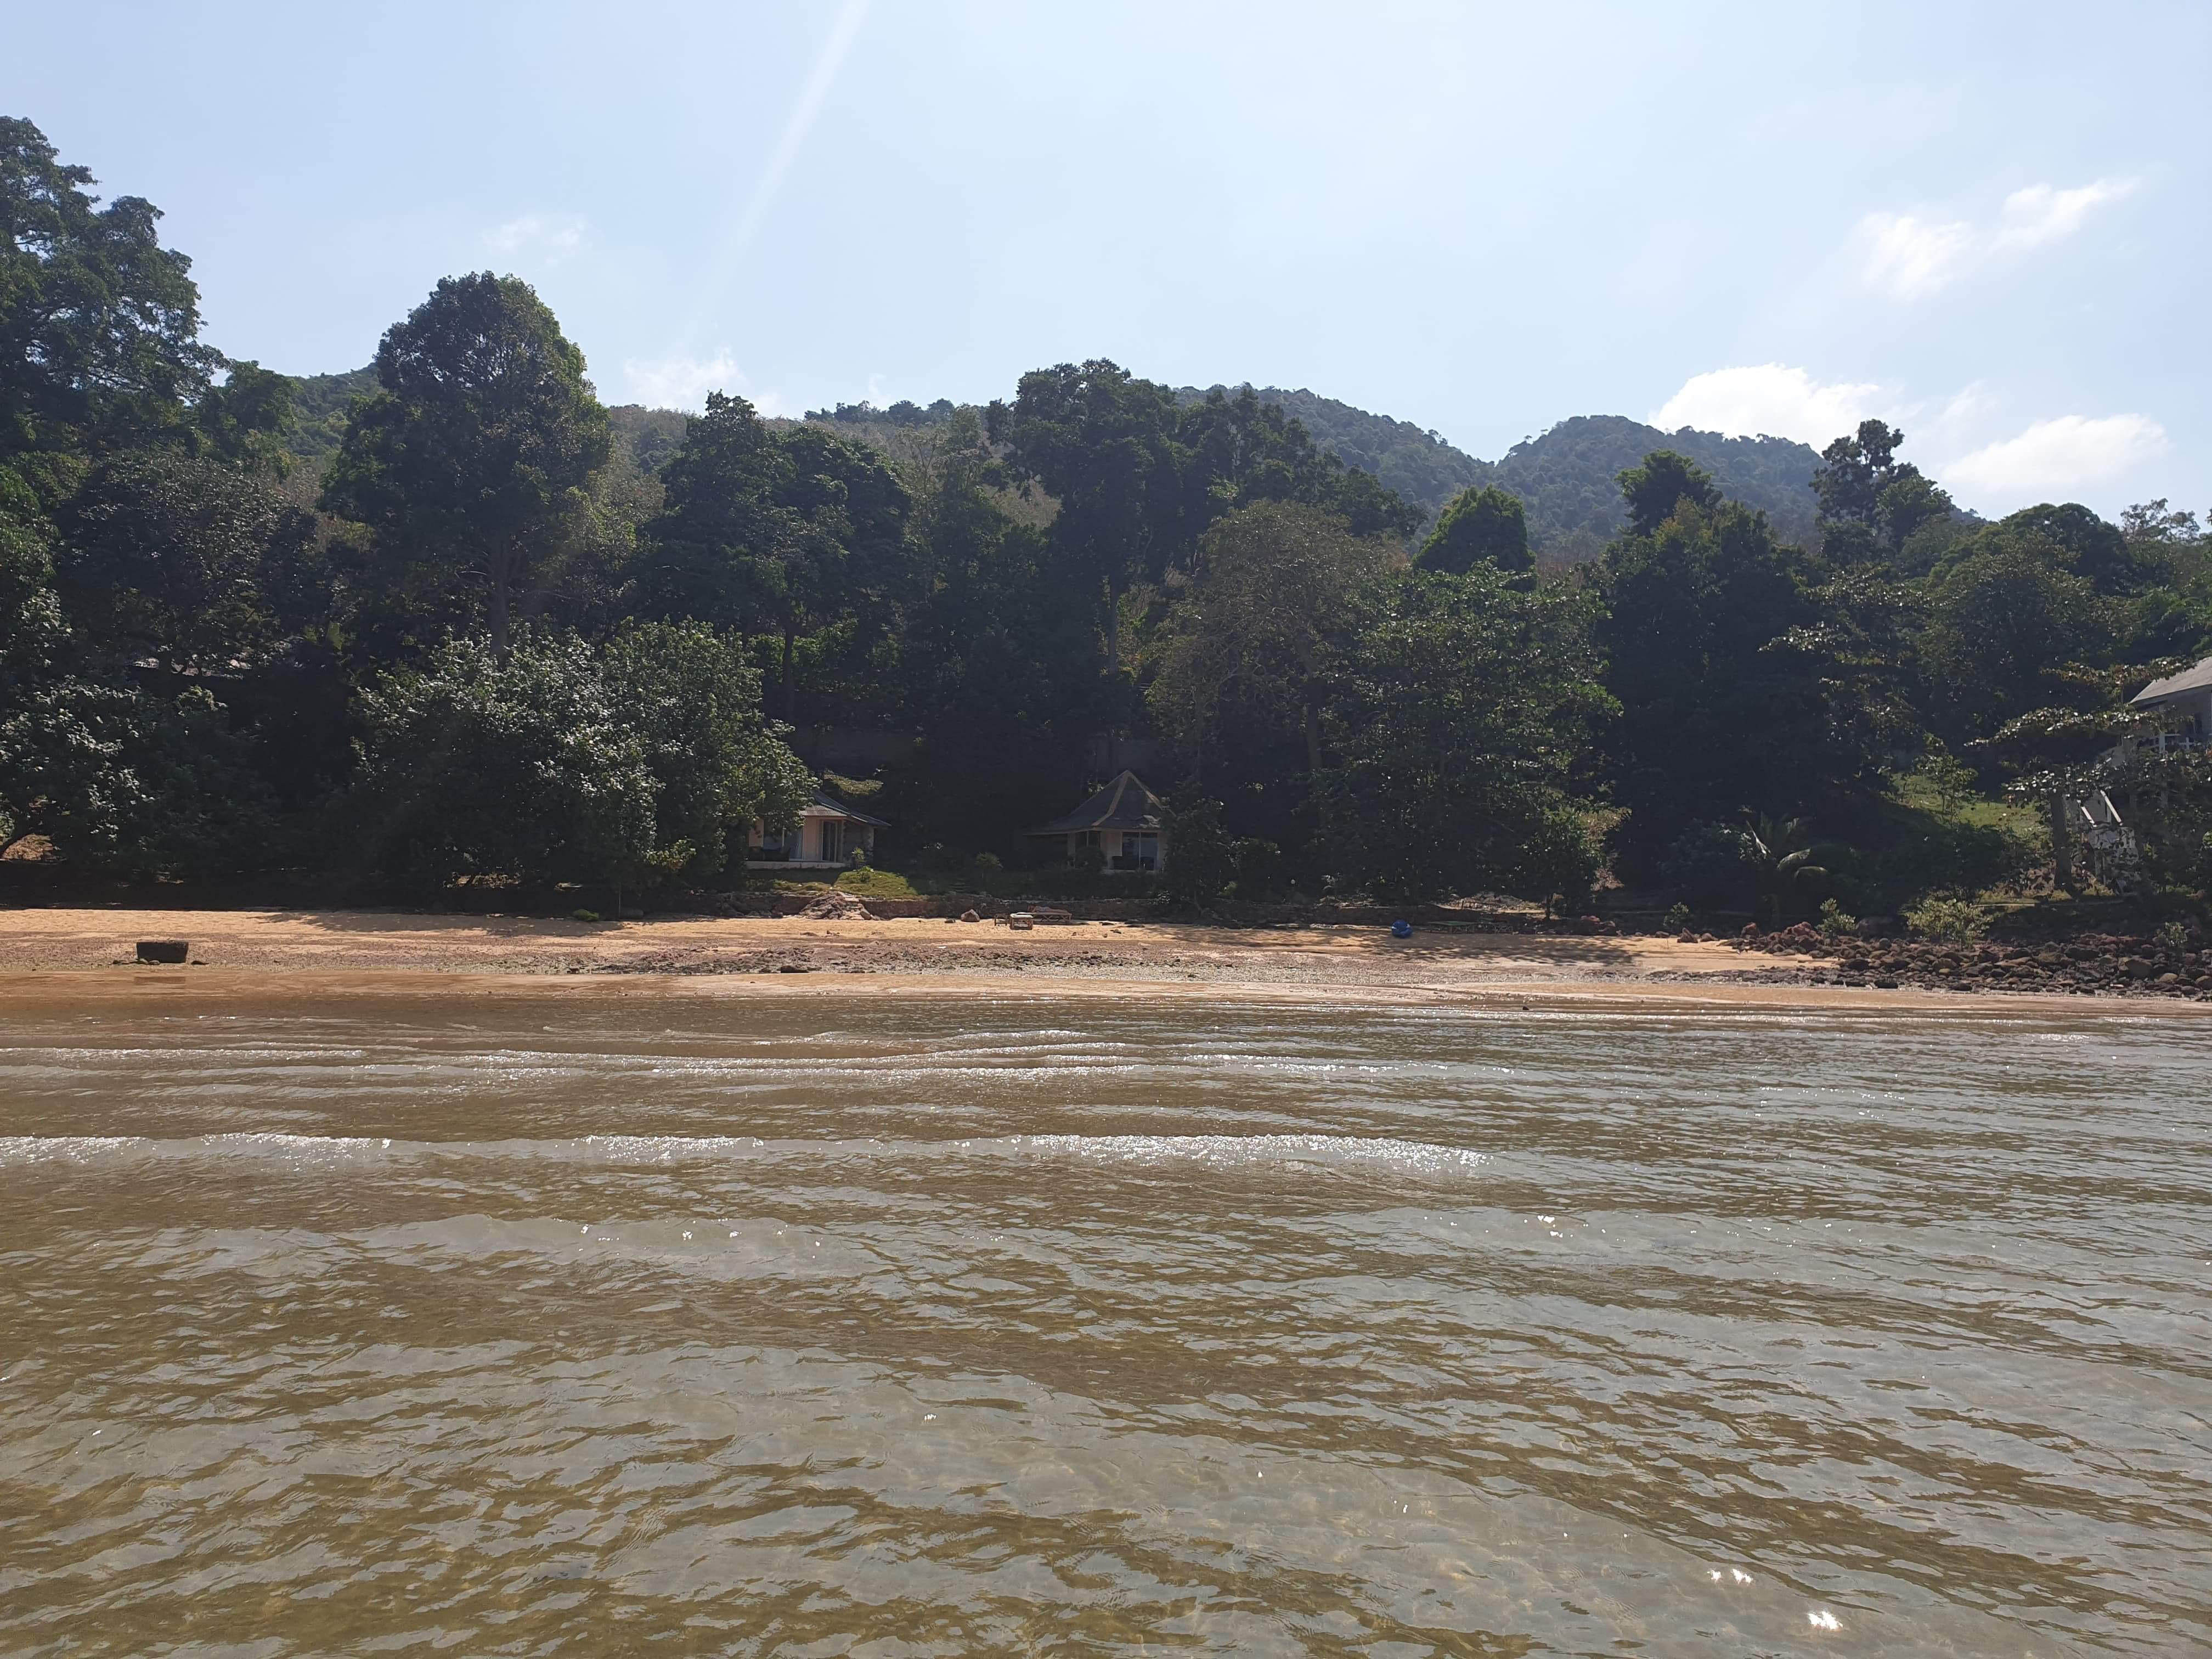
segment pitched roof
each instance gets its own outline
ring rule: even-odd
[[[2167,678],[2154,681],[2130,700],[2132,705],[2160,702],[2173,696],[2212,687],[2212,656],[2207,656],[2191,667]]]
[[[1162,829],[1164,807],[1158,798],[1132,772],[1125,769],[1073,812],[1028,833],[1036,836],[1103,829],[1157,831]]]
[[[832,799],[825,793],[817,790],[806,810],[825,809],[848,819],[875,827],[889,828],[886,821],[873,817]]]

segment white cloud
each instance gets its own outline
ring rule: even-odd
[[[1870,285],[1905,301],[1926,296],[1949,284],[1976,258],[1978,238],[1973,227],[1966,222],[1934,222],[1905,216],[1872,213],[1861,221],[1860,234],[1869,245],[1863,279]]]
[[[1776,434],[1820,447],[1879,411],[1880,386],[1854,383],[1820,384],[1801,368],[1771,363],[1723,368],[1694,375],[1650,419],[1650,424],[1669,431],[1686,427],[1735,435]]]
[[[646,406],[696,411],[702,408],[708,392],[719,391],[746,397],[763,416],[787,414],[777,392],[755,392],[726,346],[708,358],[678,356],[650,361],[627,359],[622,367],[632,396]]]
[[[2098,418],[2067,416],[2036,422],[2015,437],[1987,445],[1942,468],[1940,476],[1948,486],[1983,498],[2011,501],[2049,500],[2066,491],[2112,480],[2167,449],[2166,435],[2161,425],[2144,415],[2129,413]]]
[[[483,241],[497,253],[532,258],[545,264],[557,264],[585,247],[589,234],[588,222],[580,215],[541,216],[532,213],[512,219],[484,233]]]
[[[2014,191],[2002,204],[1994,227],[1984,228],[1967,220],[1947,220],[1883,212],[1870,213],[1861,219],[1855,233],[1863,259],[1862,278],[1868,286],[1902,301],[1921,300],[1992,264],[2076,234],[2094,209],[2133,193],[2136,180],[2102,179],[2066,190],[2040,182]]]
[[[2124,198],[2136,189],[2135,179],[2099,180],[2084,186],[2062,191],[2041,183],[2015,191],[2004,202],[1994,244],[2000,248],[2033,248],[2074,234],[2094,208]]]

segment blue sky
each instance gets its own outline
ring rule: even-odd
[[[1026,368],[1101,355],[1164,381],[1300,386],[1424,425],[1486,458],[1573,414],[1607,413],[1822,441],[1869,413],[1903,425],[1910,456],[1990,513],[2048,498],[2212,507],[2212,351],[2203,298],[2212,263],[2212,6],[1954,6],[998,5],[844,0],[804,5],[126,5],[9,4],[0,108],[31,118],[111,192],[148,196],[195,265],[213,343],[292,373],[355,368],[442,274],[490,267],[532,280],[585,351],[604,397],[693,405],[719,386],[781,414],[842,400],[1005,396]]]

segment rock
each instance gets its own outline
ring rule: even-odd
[[[186,963],[190,955],[190,942],[179,940],[142,940],[136,943],[137,961],[143,963]]]
[[[853,894],[833,889],[808,905],[800,914],[806,918],[872,921],[876,919],[860,899]]]
[[[957,919],[960,922],[968,923],[980,922],[981,918],[977,911],[971,908],[963,911]]]

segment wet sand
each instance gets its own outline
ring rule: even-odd
[[[306,999],[538,993],[648,997],[854,995],[862,977],[872,993],[952,999],[1045,995],[1376,1005],[1598,1003],[1608,1006],[1958,1009],[2204,1016],[2212,1005],[2171,999],[1953,993],[1805,982],[1820,965],[1668,939],[1425,933],[1401,942],[1371,925],[1249,930],[1193,924],[1095,922],[1017,930],[927,918],[848,922],[799,918],[673,919],[599,925],[544,918],[368,912],[190,911],[53,908],[0,912],[0,999],[13,1003],[153,997]],[[135,940],[157,938],[190,940],[193,965],[155,968],[132,961]]]

